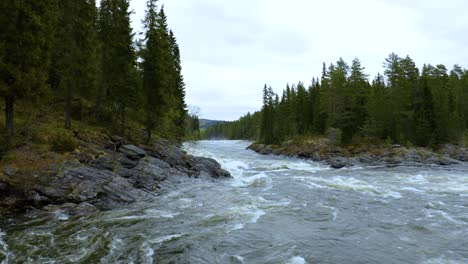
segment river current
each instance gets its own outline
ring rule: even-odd
[[[174,177],[164,183],[159,195],[154,200],[141,202],[91,216],[71,218],[63,213],[52,216],[26,216],[5,225],[0,231],[0,263],[428,263],[468,263],[468,164],[449,167],[354,167],[335,170],[316,162],[278,156],[263,156],[245,149],[249,143],[245,141],[201,141],[185,144],[184,148],[191,154],[214,158],[233,175],[233,179],[223,180],[190,179]]]

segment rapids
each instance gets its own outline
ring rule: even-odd
[[[200,141],[185,144],[184,148],[191,154],[214,158],[233,175],[233,179],[214,181],[174,177],[164,183],[157,199],[133,204],[118,210],[103,212],[91,216],[74,218],[61,214],[45,216],[32,212],[27,215],[13,219],[3,219],[0,234],[0,263],[7,263],[468,263],[468,164],[449,167],[354,167],[335,170],[316,162],[277,156],[262,156],[246,149],[248,141]]]

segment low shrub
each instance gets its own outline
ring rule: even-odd
[[[77,140],[75,139],[71,133],[72,132],[66,131],[61,130],[59,131],[53,135],[51,143],[51,150],[58,152],[68,152],[73,151],[77,148],[78,144]]]

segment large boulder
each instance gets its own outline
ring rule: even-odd
[[[181,165],[185,165],[186,158],[187,154],[178,147],[167,140],[161,139],[156,143],[154,144],[153,149],[151,155],[156,158],[165,161],[173,167],[176,167]]]
[[[159,140],[153,147],[152,156],[167,163],[174,171],[170,172],[170,176],[177,173],[175,171],[182,175],[188,175],[194,177],[221,178],[226,177],[230,177],[230,173],[223,169],[222,169],[219,163],[213,159],[192,156],[187,154],[176,145],[173,144],[166,140]]]
[[[447,166],[452,165],[459,164],[459,161],[446,156],[441,156],[436,162],[436,164],[438,164],[442,166]]]
[[[164,181],[169,177],[181,173],[173,168],[166,162],[162,160],[152,157],[148,157],[142,160],[141,160],[139,164],[133,169],[134,173],[130,178],[130,180],[135,187],[143,189],[147,191],[155,191],[158,187],[160,182]]]
[[[342,157],[336,157],[329,159],[328,162],[331,167],[335,169],[339,169],[344,167],[348,165],[349,165],[348,160],[346,158]]]
[[[231,177],[230,173],[227,171],[221,168],[220,164],[215,160],[210,158],[198,157],[192,157],[191,164],[192,162],[192,169],[194,172],[194,176],[197,177],[201,177],[222,178]]]
[[[127,156],[129,159],[136,160],[140,159],[146,156],[146,151],[134,145],[124,145],[119,148],[119,152],[120,152]]]
[[[73,202],[77,203],[86,202],[93,204],[103,209],[112,208],[117,205],[130,203],[148,196],[148,193],[136,188],[126,179],[106,170],[100,170],[94,167],[84,166],[78,166],[74,167],[66,167],[55,177],[51,181],[39,183],[33,189],[43,196],[48,197],[51,202],[56,203]]]

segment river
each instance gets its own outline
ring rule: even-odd
[[[2,263],[429,263],[468,263],[468,165],[448,167],[354,167],[337,170],[316,162],[276,156],[262,156],[245,149],[249,143],[245,141],[201,141],[185,144],[185,149],[192,154],[214,158],[233,175],[233,179],[216,181],[175,177],[165,182],[157,198],[87,217],[73,218],[60,214],[50,217],[29,215],[12,221],[0,230],[0,259]]]

